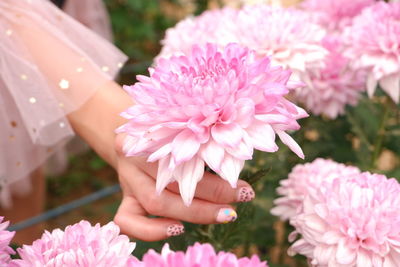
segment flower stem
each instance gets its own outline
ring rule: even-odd
[[[385,137],[386,131],[386,127],[387,121],[389,117],[390,111],[390,106],[387,96],[383,102],[383,109],[384,109],[382,117],[377,134],[377,135],[373,148],[373,152],[372,152],[370,168],[372,170],[376,169],[376,167],[377,161],[381,153],[382,149],[382,145]]]
[[[349,111],[346,115],[349,122],[351,123],[352,127],[353,130],[356,135],[367,147],[369,151],[371,151],[373,150],[373,146],[371,142],[369,140],[367,136],[364,132],[363,128],[361,126],[358,122],[355,116],[350,112]]]

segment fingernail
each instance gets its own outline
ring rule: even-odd
[[[255,195],[255,194],[252,188],[248,187],[243,187],[238,190],[237,199],[238,202],[248,202],[254,199]]]
[[[184,233],[184,226],[179,224],[174,224],[169,226],[168,225],[167,232],[167,236],[171,237],[172,236],[176,236],[180,235]]]
[[[227,223],[235,221],[237,219],[237,215],[236,211],[230,208],[223,208],[221,209],[220,209],[217,215],[216,221],[220,223]]]

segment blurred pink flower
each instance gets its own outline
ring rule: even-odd
[[[319,189],[305,197],[302,212],[295,216],[291,221],[296,230],[289,238],[293,240],[298,232],[302,237],[294,243],[289,250],[290,254],[300,253],[308,257],[312,266],[326,267],[330,266],[351,267],[400,267],[400,184],[394,179],[387,179],[385,175],[372,174],[365,172],[346,179],[341,177],[337,178],[331,183],[322,184]]]
[[[343,54],[345,48],[342,43],[339,36],[331,35],[324,38],[322,42],[323,47],[326,48],[329,53],[325,59],[323,68],[314,68],[308,70],[309,82],[306,87],[298,88],[295,93],[295,97],[297,101],[301,102],[305,105],[306,109],[316,115],[322,114],[334,120],[338,115],[344,114],[346,105],[356,105],[360,96],[361,92],[365,91],[366,73],[364,70],[354,70],[349,67],[349,60]]]
[[[2,222],[4,218],[0,216],[0,266],[7,266],[11,258],[10,257],[11,254],[15,254],[14,250],[9,246],[10,243],[15,234],[15,232],[11,232],[7,230],[6,230],[9,224],[9,222]]]
[[[219,252],[218,255],[210,244],[202,244],[196,243],[192,246],[188,247],[186,253],[180,251],[176,252],[170,250],[168,244],[165,244],[162,250],[161,254],[159,254],[153,250],[149,250],[143,257],[143,261],[138,261],[130,266],[135,267],[209,267],[226,267],[230,266],[241,267],[267,267],[267,262],[261,262],[258,256],[254,255],[249,259],[248,257],[238,259],[236,255],[228,252]]]
[[[331,30],[340,30],[344,27],[350,25],[352,18],[360,14],[363,9],[375,3],[376,0],[316,0],[306,0],[301,3],[302,8],[307,11],[312,11],[318,13],[318,21],[325,27]]]
[[[50,267],[56,267],[60,266],[67,267],[74,267],[78,266],[85,267],[108,267],[113,266],[124,267],[128,266],[130,262],[134,261],[134,257],[131,254],[135,247],[135,243],[131,243],[126,235],[120,235],[119,227],[112,222],[102,227],[98,224],[92,226],[88,221],[82,221],[66,228],[64,233],[60,228],[50,232],[45,232],[40,239],[34,241],[32,245],[25,245],[17,250],[21,258],[20,260],[14,260],[10,263],[10,267],[39,267],[43,266]]]
[[[302,207],[304,199],[310,192],[313,194],[318,190],[323,183],[331,183],[336,177],[350,177],[361,172],[357,167],[349,166],[327,159],[317,158],[313,162],[304,164],[299,164],[295,166],[288,176],[288,178],[280,181],[280,187],[277,188],[277,193],[281,196],[274,201],[275,207],[270,211],[273,215],[278,216],[283,220],[289,220],[302,210]]]
[[[196,44],[201,45],[208,43],[216,43],[220,48],[230,43],[237,43],[256,51],[259,57],[270,56],[273,64],[278,64],[293,70],[295,75],[301,77],[305,72],[306,67],[322,66],[322,62],[327,52],[320,43],[326,33],[325,29],[316,23],[310,14],[300,10],[280,8],[262,4],[247,6],[240,10],[228,8],[208,11],[197,17],[191,17],[179,23],[175,27],[168,30],[165,38],[162,42],[163,48],[157,59],[181,52],[187,54],[191,52],[191,47]]]
[[[245,160],[252,159],[253,148],[268,152],[274,152],[278,150],[275,140],[276,133],[283,142],[300,157],[305,157],[299,145],[285,132],[301,128],[296,120],[308,116],[305,111],[284,98],[290,89],[298,85],[289,81],[290,71],[277,67],[271,67],[269,58],[257,59],[253,52],[232,43],[220,51],[213,43],[202,47],[195,46],[189,56],[172,57],[168,59],[160,59],[155,69],[150,69],[150,77],[138,76],[139,82],[132,86],[125,86],[125,90],[134,98],[136,104],[121,115],[130,121],[116,131],[128,133],[124,146],[124,151],[127,156],[147,156],[149,162],[159,161],[156,190],[160,192],[172,181],[178,181],[181,195],[186,205],[190,205],[198,182],[202,178],[204,171],[204,163],[235,187]]]
[[[164,39],[161,41],[162,47],[160,54],[156,57],[156,62],[161,58],[167,58],[178,53],[189,54],[192,50],[193,45],[204,45],[207,43],[215,43],[221,48],[232,42],[237,42],[235,27],[235,22],[237,18],[238,9],[237,9],[227,7],[223,9],[219,9],[207,10],[197,17],[191,16],[181,21],[171,28],[167,30]]]
[[[306,74],[306,67],[322,67],[324,59],[327,53],[326,49],[320,44],[326,34],[326,30],[322,27],[314,22],[314,18],[308,13],[301,10],[286,8],[273,7],[268,5],[252,5],[242,9],[239,14],[236,22],[238,43],[256,51],[259,56],[270,56],[273,63],[281,65],[292,70],[294,74],[301,78]]]
[[[383,90],[398,104],[400,97],[400,2],[387,3],[383,1],[380,1],[369,7],[364,9],[362,13],[353,20],[353,24],[345,29],[344,38],[349,47],[345,54],[352,60],[354,68],[366,68],[369,72],[367,84],[368,94],[372,97],[378,83]]]

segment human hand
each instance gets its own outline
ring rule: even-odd
[[[156,192],[156,187],[157,163],[148,163],[145,158],[137,157],[126,157],[122,151],[122,147],[124,136],[119,134],[116,138],[117,162],[117,169],[123,193],[123,198],[115,217],[114,220],[120,227],[122,232],[132,237],[146,241],[155,241],[182,234],[184,230],[182,223],[180,221],[202,224],[227,223],[235,220],[237,215],[234,209],[229,203],[251,201],[255,195],[250,185],[244,181],[239,180],[236,189],[232,188],[228,183],[217,176],[206,172],[202,180],[198,183],[194,199],[189,207],[185,206],[179,194],[178,186],[176,182],[169,184],[165,190],[159,195]],[[148,215],[153,215],[158,218],[149,218]]]
[[[229,183],[218,177],[209,173],[205,174],[203,179],[198,183],[195,197],[190,207],[185,206],[181,198],[177,183],[170,184],[159,196],[156,192],[155,178],[157,174],[157,164],[146,162],[146,158],[132,157],[127,158],[122,151],[124,137],[120,134],[115,137],[114,130],[126,121],[118,115],[124,110],[133,105],[131,98],[115,83],[111,82],[106,84],[103,90],[99,90],[86,104],[77,111],[71,113],[68,117],[76,132],[104,159],[117,170],[123,193],[123,198],[114,220],[120,227],[122,232],[132,237],[147,241],[159,240],[183,233],[183,226],[180,221],[204,224],[220,223],[233,221],[237,215],[229,203],[251,201],[254,197],[254,192],[246,182],[238,180],[236,190],[230,187]],[[149,215],[159,216],[159,218],[148,218]]]

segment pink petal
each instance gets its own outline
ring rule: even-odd
[[[238,145],[243,135],[243,131],[241,127],[235,123],[224,125],[226,124],[218,124],[212,127],[211,132],[213,139],[218,143],[224,146],[226,146],[233,147]]]
[[[173,129],[182,129],[186,127],[187,123],[188,122],[164,122],[166,123],[162,123],[157,126],[159,126],[168,128]]]
[[[170,153],[172,149],[172,145],[169,143],[160,148],[154,152],[148,157],[147,162],[154,162],[160,159],[165,157]]]
[[[314,252],[314,247],[303,239],[298,239],[288,250],[288,254],[289,256],[293,256],[297,253],[301,254],[306,255],[312,256],[313,250]]]
[[[228,181],[233,188],[236,188],[239,175],[244,165],[244,161],[236,158],[228,154],[226,154],[221,164],[221,171],[217,173],[225,180]]]
[[[176,165],[180,165],[179,164],[190,159],[198,152],[200,145],[192,131],[188,130],[184,130],[175,137],[172,143],[172,154]]]
[[[130,157],[131,156],[145,156],[148,152],[150,150],[155,147],[158,143],[148,139],[144,138],[139,138],[132,136],[128,135],[125,139],[124,141],[123,150],[126,156]]]
[[[224,157],[225,151],[224,153],[224,148],[212,140],[211,139],[208,143],[202,146],[201,155],[202,158],[205,162],[213,171],[217,172],[221,171],[220,170],[221,163]]]
[[[169,166],[170,156],[169,156],[159,160],[158,167],[156,183],[156,191],[159,195],[163,191],[168,184],[174,181],[173,175],[173,171],[170,170],[168,166]]]
[[[329,211],[326,206],[325,204],[315,204],[314,208],[315,212],[318,216],[322,218],[326,218],[328,216],[329,212]]]
[[[304,222],[307,227],[309,232],[316,236],[319,236],[326,231],[326,225],[324,221],[315,214],[309,214],[311,215],[306,215],[306,221]]]
[[[298,235],[298,232],[294,231],[293,231],[289,234],[288,239],[289,242],[294,242],[296,239]]]
[[[314,251],[314,256],[317,260],[320,265],[327,265],[334,256],[335,251],[335,247],[333,246],[325,246],[319,245],[318,247],[317,245]]]
[[[361,250],[358,251],[357,256],[357,261],[356,266],[369,267],[375,267],[373,266],[372,265],[372,260],[370,255],[366,252],[361,249]]]
[[[227,125],[232,123],[236,120],[237,116],[237,111],[235,106],[234,105],[233,100],[231,100],[226,103],[225,102],[224,108],[222,112],[219,116],[219,120],[221,123],[222,124]]]
[[[300,147],[292,137],[283,131],[279,130],[276,131],[282,142],[288,146],[296,155],[303,159],[304,159],[304,155],[302,150]]]
[[[375,91],[377,85],[377,81],[372,73],[370,73],[369,77],[368,75],[367,84],[367,92],[369,97],[372,97]]]
[[[275,133],[272,127],[269,125],[265,123],[258,121],[254,121],[252,125],[250,127],[246,128],[246,132],[247,132],[253,145],[253,147],[259,150],[269,152],[274,152],[278,150],[278,148],[275,142]]]
[[[137,144],[139,138],[129,135],[128,135],[124,138],[123,149],[122,147],[123,153],[127,156],[128,156],[134,153],[131,153],[131,151],[135,151],[134,150]]]
[[[182,107],[182,112],[188,117],[195,117],[201,115],[201,109],[200,111],[197,105],[195,105],[187,104]],[[189,104],[191,102],[190,100]]]
[[[254,120],[255,104],[251,99],[247,98],[243,98],[241,99],[240,99],[236,102],[237,114],[236,122],[242,127],[245,128],[249,126],[252,122]]]
[[[338,244],[336,254],[336,261],[341,264],[354,265],[352,264],[355,260],[357,255],[357,251],[352,250],[349,246],[344,239],[341,239]],[[364,267],[366,265],[359,265],[357,266],[362,266]],[[360,252],[359,250],[358,255]]]
[[[322,237],[322,241],[327,244],[332,245],[338,243],[339,241],[342,237],[339,232],[335,231],[329,231],[325,233],[324,233]]]
[[[400,266],[400,254],[396,252],[392,251],[391,252],[391,253],[385,257],[384,266],[382,267],[396,267]]]
[[[180,131],[171,126],[172,125],[175,123],[171,123],[170,125],[166,124],[165,123],[166,126],[157,125],[150,128],[146,134],[144,136],[148,139],[156,140],[158,141],[167,139],[171,139],[179,133]],[[185,126],[182,126],[178,128],[185,128]]]
[[[383,261],[382,257],[378,254],[379,255],[374,254],[373,256],[372,254],[372,266],[377,267],[383,267]]]
[[[285,84],[277,83],[268,83],[267,86],[264,86],[264,93],[265,97],[269,97],[271,95],[286,95],[289,91],[286,85]]]
[[[398,266],[392,259],[389,255],[387,256],[386,256],[384,260],[383,267],[396,267]]]
[[[400,93],[400,74],[396,74],[398,75],[392,75],[382,78],[379,82],[380,85],[385,92],[392,98],[395,103],[399,103]]]
[[[177,166],[173,174],[173,175],[179,184],[179,189],[183,200],[186,206],[190,206],[191,203],[194,196],[197,184],[202,178],[204,173],[204,161],[198,157],[191,158],[192,159]]]
[[[285,116],[281,114],[259,114],[255,116],[256,119],[269,124],[286,124],[290,122],[290,121],[287,116]]]
[[[230,147],[226,148],[226,152],[227,152],[234,157],[243,160],[248,160],[252,159],[253,152],[253,148],[252,144],[248,141],[246,140],[250,138],[243,138],[239,145],[235,147]]]
[[[205,143],[209,140],[210,136],[210,132],[209,125],[207,125],[205,126],[201,124],[204,123],[200,120],[203,118],[192,118],[194,119],[190,119],[187,125],[188,128],[193,131],[194,135],[195,134],[198,141],[201,144]]]

